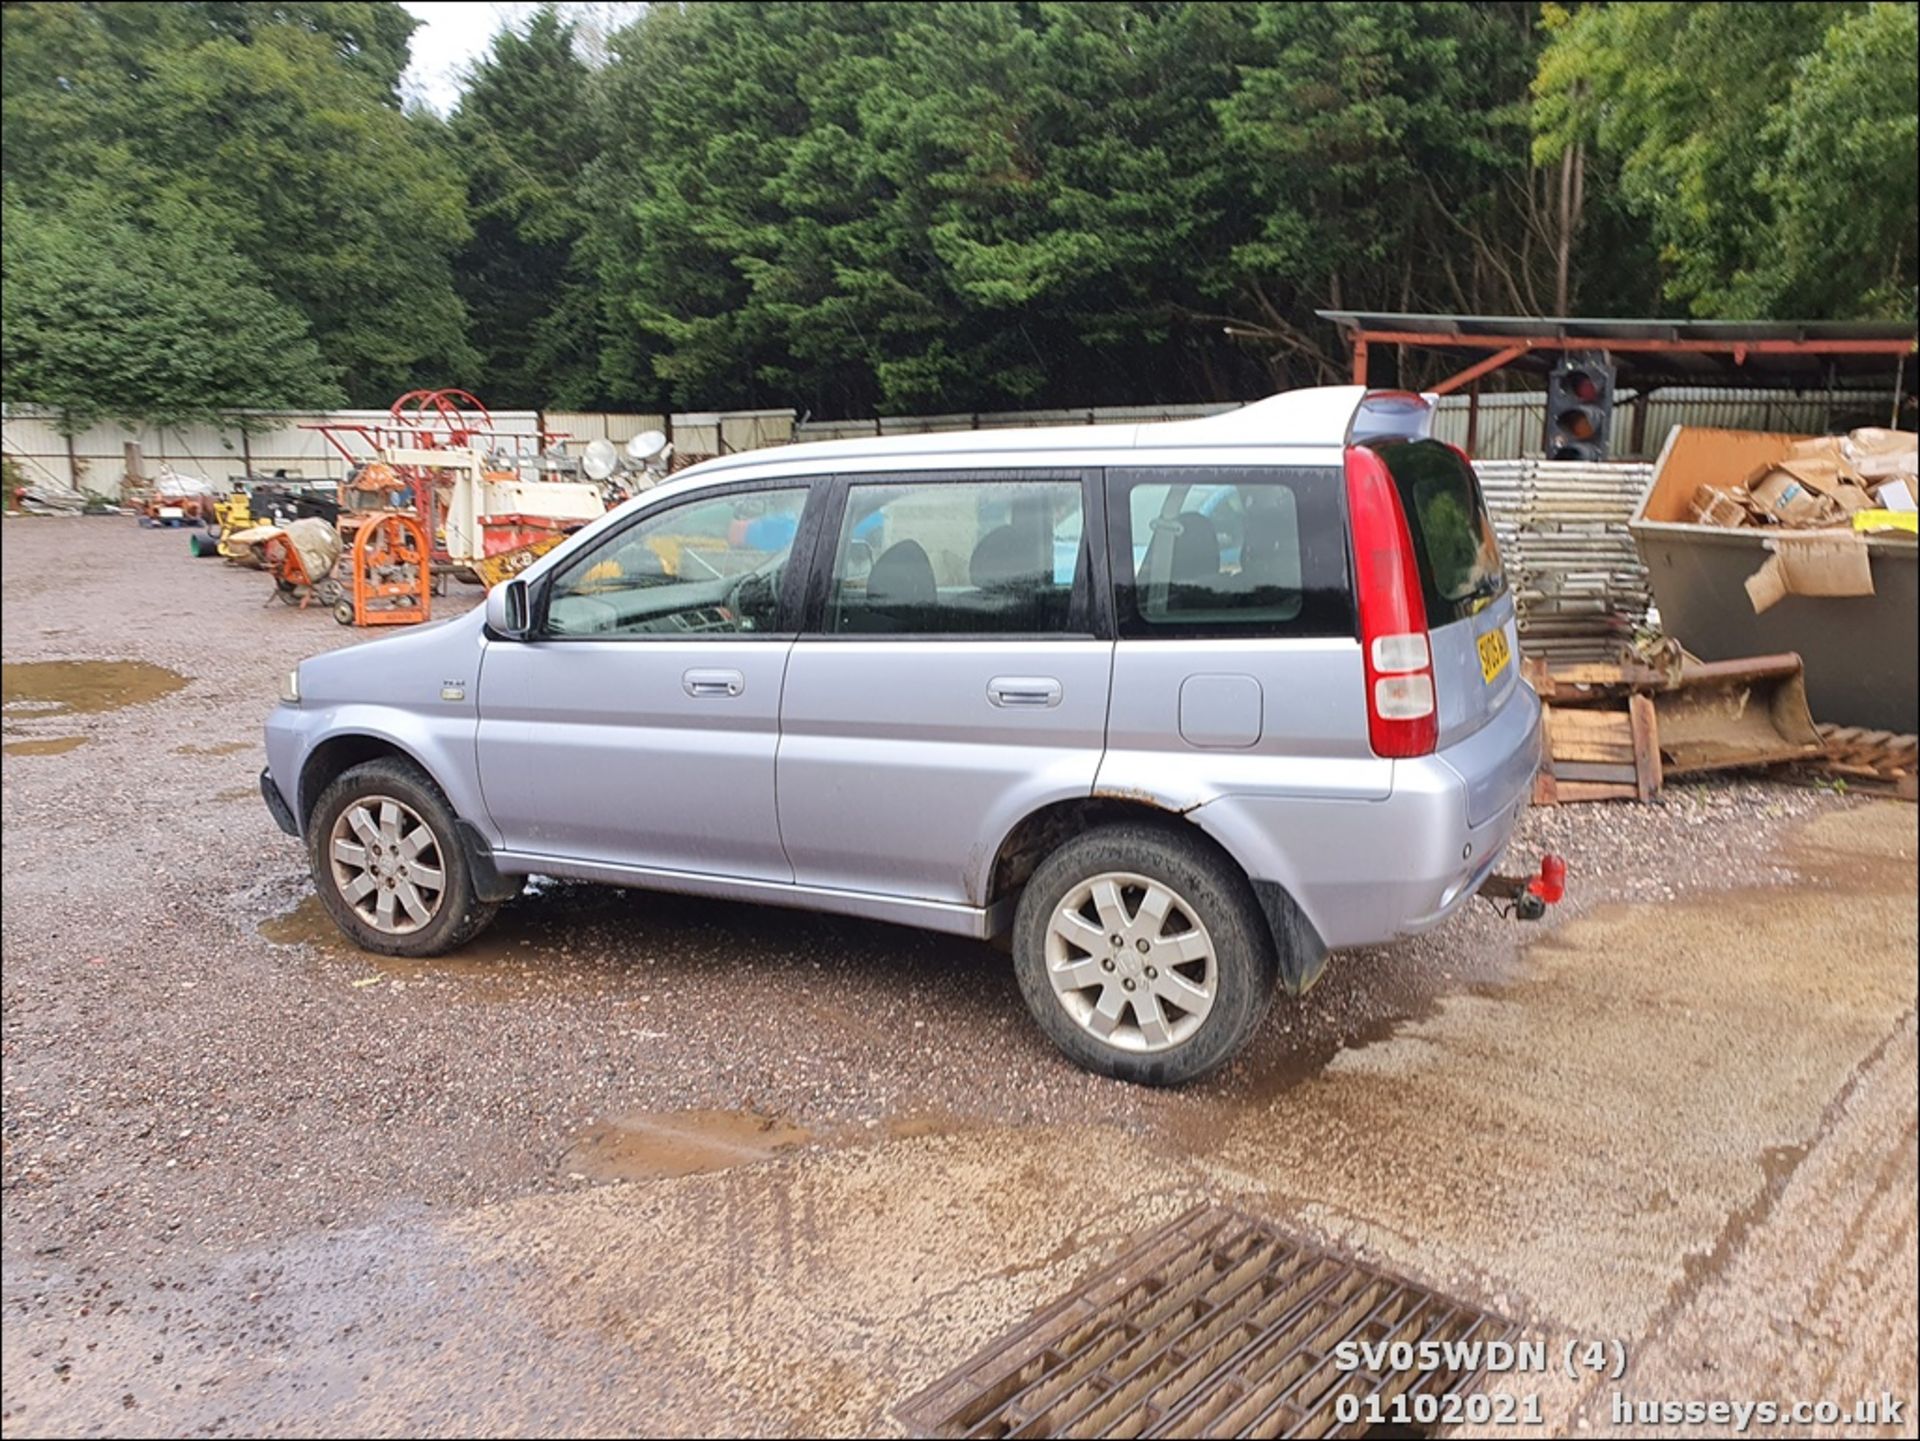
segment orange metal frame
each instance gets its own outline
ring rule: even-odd
[[[1876,355],[1903,356],[1914,354],[1915,342],[1909,339],[1833,339],[1673,340],[1595,336],[1520,337],[1450,331],[1401,331],[1357,329],[1349,332],[1354,383],[1366,385],[1369,343],[1484,349],[1495,353],[1424,390],[1433,394],[1448,394],[1532,351],[1610,351],[1618,353],[1729,353],[1739,365],[1751,355],[1782,354]]]
[[[281,582],[300,588],[302,592],[297,608],[304,610],[314,598],[313,589],[319,582],[308,571],[296,548],[283,529],[264,539],[259,548],[264,567],[275,578],[277,586]],[[270,592],[267,603],[271,604],[279,596]]]
[[[355,533],[352,552],[352,599],[356,626],[412,624],[429,620],[431,603],[431,556],[425,530],[413,516],[393,512],[364,522]],[[379,581],[372,579],[375,568],[401,568],[403,579]]]

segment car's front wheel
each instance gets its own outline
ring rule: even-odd
[[[1232,864],[1202,840],[1148,825],[1115,825],[1087,832],[1064,844],[1041,864],[1022,893],[1014,925],[1014,964],[1025,999],[1042,1028],[1069,1057],[1088,1069],[1134,1082],[1171,1086],[1195,1079],[1229,1060],[1254,1033],[1270,999],[1276,974],[1272,943],[1250,888]]]
[[[332,782],[318,800],[307,827],[310,867],[321,901],[340,930],[360,948],[384,954],[417,957],[441,954],[467,943],[490,923],[499,907],[476,898],[471,870],[452,809],[434,784],[411,763],[383,758],[350,768]]]

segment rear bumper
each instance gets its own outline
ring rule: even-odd
[[[1463,745],[1432,756],[1394,762],[1391,794],[1383,800],[1310,800],[1286,796],[1227,795],[1199,807],[1190,816],[1231,853],[1255,882],[1283,886],[1329,949],[1381,944],[1433,928],[1460,907],[1498,865],[1527,806],[1540,752],[1540,706],[1530,689],[1520,686],[1498,720]]]

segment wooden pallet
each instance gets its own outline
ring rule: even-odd
[[[1821,759],[1831,744],[1807,714],[1800,657],[1788,654],[1709,663],[1679,654],[1671,666],[1657,667],[1635,658],[1616,663],[1550,666],[1533,659],[1524,664],[1523,673],[1543,700],[1546,756],[1534,789],[1536,804],[1599,800],[1652,800],[1670,775]],[[1852,763],[1864,766],[1867,754],[1906,756],[1911,774],[1911,753],[1892,745],[1900,738],[1854,732],[1845,737],[1861,751]]]
[[[1546,805],[1612,799],[1647,801],[1661,789],[1664,780],[1657,735],[1657,721],[1650,696],[1632,693],[1623,709],[1544,705],[1543,710],[1547,757],[1536,778],[1534,803]]]
[[[1920,736],[1822,724],[1818,729],[1828,750],[1824,759],[1807,763],[1804,771],[1817,778],[1845,781],[1851,788],[1913,801],[1920,795]]]

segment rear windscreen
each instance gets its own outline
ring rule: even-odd
[[[1391,473],[1412,533],[1429,625],[1438,627],[1473,615],[1507,588],[1492,523],[1473,470],[1457,452],[1433,439],[1380,444],[1375,448]]]

